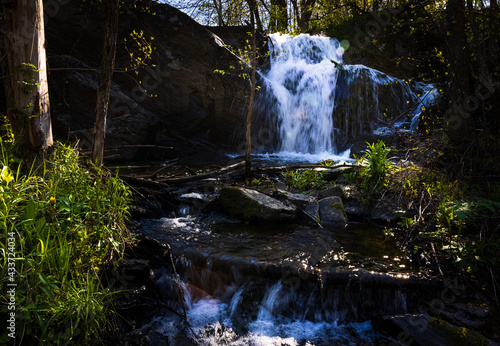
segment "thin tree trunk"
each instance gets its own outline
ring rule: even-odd
[[[463,139],[470,130],[472,126],[470,110],[467,103],[467,97],[469,93],[469,77],[466,47],[467,43],[465,28],[465,4],[464,0],[448,0],[446,11],[448,31],[447,39],[448,55],[450,63],[449,107],[446,113],[445,119],[449,124],[447,131],[449,136],[454,140]]]
[[[288,28],[288,17],[287,4],[287,0],[271,0],[270,15],[270,21],[269,28],[270,32],[285,32]]]
[[[246,124],[246,158],[245,175],[249,176],[251,172],[251,131],[252,123],[253,109],[256,87],[256,35],[254,13],[251,7],[251,24],[252,28],[251,67],[251,85],[250,96],[247,115]]]
[[[7,115],[17,141],[24,147],[31,149],[47,148],[53,144],[47,76],[47,67],[45,45],[43,5],[42,0],[22,0],[14,1],[1,0],[4,11],[4,25],[0,30],[4,37],[4,49],[6,58],[4,62],[4,71],[7,106]]]
[[[103,162],[106,125],[106,121],[109,103],[109,98],[115,59],[118,30],[119,8],[119,0],[108,0],[104,2],[106,23],[104,38],[101,67],[101,71],[99,79],[99,83],[97,92],[96,119],[94,126],[94,132],[92,152],[92,160],[97,166],[101,166]]]
[[[214,7],[217,13],[218,23],[219,26],[225,26],[223,16],[222,10],[223,11],[221,2],[218,0],[213,0]]]

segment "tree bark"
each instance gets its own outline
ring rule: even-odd
[[[251,170],[251,130],[252,124],[253,108],[255,96],[256,86],[256,35],[254,13],[253,8],[251,8],[251,24],[252,28],[251,53],[251,76],[250,80],[251,84],[250,96],[246,121],[246,158],[245,175],[249,177]]]
[[[287,0],[271,0],[271,8],[269,28],[270,32],[285,32],[288,28],[288,17],[287,4]]]
[[[92,160],[98,167],[103,164],[106,125],[109,102],[109,97],[112,79],[115,60],[118,30],[119,8],[119,0],[108,0],[104,2],[106,23],[104,39],[101,66],[101,70],[97,92],[96,119],[94,126],[94,131],[92,153]]]
[[[53,144],[49,97],[47,78],[47,68],[45,42],[43,4],[42,0],[21,0],[15,1],[1,0],[4,11],[4,24],[1,29],[3,36],[3,47],[5,56],[4,69],[7,109],[7,116],[11,124],[15,138],[22,146],[35,151],[41,148],[45,149]]]
[[[304,32],[309,28],[311,19],[316,1],[317,0],[301,0],[300,3],[300,14],[298,20],[298,27],[301,32]]]
[[[456,140],[463,139],[470,131],[472,125],[470,109],[466,99],[469,94],[469,76],[467,55],[466,48],[467,44],[465,26],[465,0],[448,0],[446,11],[448,31],[447,36],[448,57],[450,62],[449,101],[449,106],[446,112],[445,119],[449,124],[447,132],[452,140]]]

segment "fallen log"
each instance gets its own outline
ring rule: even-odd
[[[233,172],[245,166],[245,160],[237,163],[211,172],[183,177],[178,177],[157,179],[156,182],[159,182],[167,184],[176,184],[189,182],[196,181],[219,176]]]
[[[332,166],[326,166],[319,163],[316,164],[308,164],[302,165],[286,166],[264,167],[257,168],[256,167],[255,172],[262,173],[276,173],[289,170],[307,169],[322,168],[333,170],[334,169],[342,167],[353,166],[350,164],[344,163]]]

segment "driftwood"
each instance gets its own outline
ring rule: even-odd
[[[130,184],[131,183],[138,185],[154,187],[158,188],[168,188],[168,184],[161,182],[153,180],[132,176],[119,174],[120,179],[124,180]]]
[[[312,215],[306,211],[302,208],[299,207],[298,210],[303,213],[304,217],[305,216],[317,226],[317,227],[322,228],[324,228],[323,227],[319,221]]]
[[[187,176],[188,177],[168,178],[158,179],[155,181],[168,184],[176,184],[189,182],[201,180],[218,176],[230,173],[235,171],[245,166],[245,161],[242,161],[235,164],[222,168],[218,170],[202,174]]]
[[[344,164],[340,164],[333,166],[325,166],[319,163],[317,164],[309,164],[301,165],[287,166],[265,167],[257,168],[255,171],[259,173],[276,173],[289,170],[305,169],[320,168],[330,169],[334,169],[342,167],[351,166],[351,165],[343,163]]]
[[[105,147],[104,152],[115,152],[124,149],[147,148],[160,149],[169,150],[173,150],[173,147],[169,147],[156,145],[123,145],[118,147],[106,148]],[[84,155],[91,153],[91,150],[80,150],[80,152]]]

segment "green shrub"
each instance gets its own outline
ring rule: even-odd
[[[287,170],[284,174],[284,178],[287,184],[290,188],[295,189],[302,192],[303,191],[314,189],[319,189],[323,187],[326,183],[322,176],[322,172],[310,169],[302,171],[297,170],[295,171],[289,171]]]
[[[128,235],[124,222],[129,215],[127,205],[130,200],[130,193],[119,178],[108,175],[103,171],[94,167],[87,168],[79,163],[78,157],[71,148],[57,144],[52,154],[43,160],[41,167],[28,169],[16,160],[5,147],[4,143],[0,143],[2,173],[0,184],[0,250],[3,255],[0,264],[0,309],[3,314],[15,311],[17,341],[22,337],[27,344],[65,344],[69,343],[90,344],[100,339],[100,334],[109,327],[113,311],[109,306],[114,294],[101,286],[100,273],[103,267],[122,255]],[[9,310],[10,295],[6,295],[8,287],[15,287],[15,310]],[[9,341],[8,331],[2,318],[0,343]],[[22,170],[27,170],[27,174],[21,174]]]
[[[387,157],[393,148],[387,147],[383,141],[379,140],[378,142],[371,144],[367,142],[368,147],[364,152],[363,156],[357,161],[360,166],[356,173],[349,177],[350,181],[355,180],[359,186],[361,192],[363,196],[362,201],[369,204],[374,195],[383,191],[388,187],[388,182],[387,175],[391,170],[393,166]]]

